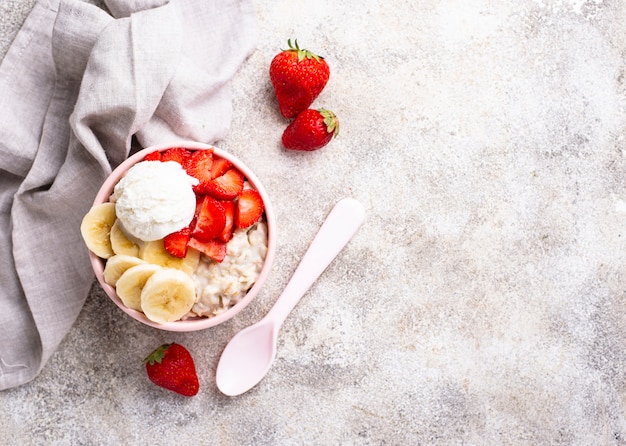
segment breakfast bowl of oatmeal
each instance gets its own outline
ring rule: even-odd
[[[229,153],[216,147],[199,143],[178,143],[153,146],[135,153],[118,166],[103,183],[91,208],[84,217],[80,228],[97,280],[111,300],[124,312],[139,322],[159,329],[171,331],[195,331],[215,326],[233,317],[254,300],[268,276],[274,259],[276,242],[274,216],[267,193],[256,175],[241,161]]]

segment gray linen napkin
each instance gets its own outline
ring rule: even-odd
[[[219,140],[228,132],[231,116],[230,79],[255,47],[257,27],[251,0],[105,0],[107,11],[79,0],[38,0],[0,65],[0,340],[0,390],[26,383],[36,377],[77,318],[94,278],[78,228],[105,176],[129,155],[132,137],[143,147],[157,143],[190,140],[211,143]]]

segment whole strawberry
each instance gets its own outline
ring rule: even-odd
[[[191,397],[197,394],[199,389],[199,383],[193,359],[187,349],[180,344],[172,343],[161,345],[147,357],[144,361],[149,379],[155,384],[166,389],[173,391],[182,395]]]
[[[316,150],[328,144],[332,138],[339,133],[339,121],[333,112],[325,109],[313,110],[315,109],[307,109],[296,116],[296,117],[288,126],[283,133],[282,138],[282,142],[285,148],[292,150],[311,151]]]
[[[324,58],[304,49],[300,49],[296,39],[294,45],[288,40],[289,49],[282,51],[274,57],[270,65],[269,73],[271,82],[274,88],[281,114],[285,117],[291,119],[308,108],[323,89],[328,81],[330,73],[329,67]]]

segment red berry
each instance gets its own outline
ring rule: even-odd
[[[253,189],[246,189],[238,196],[235,212],[235,228],[246,228],[252,225],[258,221],[263,213],[264,209],[263,201],[259,192]]]
[[[195,226],[192,232],[192,236],[197,239],[203,241],[207,241],[222,235],[226,221],[225,212],[224,208],[220,202],[208,196],[205,196],[202,203],[199,213],[197,217]]]
[[[189,240],[189,247],[197,250],[219,263],[223,261],[227,253],[227,244],[221,240],[217,239],[218,238],[205,241],[199,240],[193,237]]]
[[[170,344],[163,344],[150,354],[144,361],[147,374],[149,378],[154,384],[182,395],[191,397],[197,394],[199,390],[199,383],[194,361],[188,350],[180,344],[172,343]]]
[[[197,150],[192,152],[187,161],[185,168],[188,174],[189,175],[199,180],[199,184],[192,189],[198,194],[203,194],[207,185],[212,179],[211,174],[211,170],[213,162],[213,150],[209,149],[205,150]]]
[[[173,256],[180,258],[184,258],[187,253],[187,245],[191,236],[191,232],[190,228],[183,228],[182,230],[172,233],[164,237],[163,241],[165,250]]]
[[[226,159],[216,156],[214,156],[212,165],[210,171],[211,178],[215,178],[220,176],[224,174],[228,170],[232,167],[232,163]]]
[[[222,201],[221,203],[224,208],[225,212],[225,223],[224,228],[222,232],[218,238],[224,242],[228,242],[232,238],[234,225],[235,206],[235,202],[231,200],[226,201]]]
[[[288,40],[289,49],[281,51],[273,59],[270,65],[269,74],[277,99],[281,114],[287,118],[293,118],[299,113],[308,108],[323,89],[327,83],[330,75],[329,67],[324,58],[304,49],[300,49],[296,40],[294,45]]]
[[[224,173],[224,174],[213,179],[206,184],[203,191],[208,195],[221,200],[231,200],[237,197],[241,192],[243,190],[245,178],[243,174],[236,168],[232,167]]]
[[[161,152],[157,150],[154,151],[144,156],[143,160],[146,161],[159,161],[161,158]]]
[[[182,165],[180,166],[185,166],[188,158],[190,156],[190,152],[186,149],[182,148],[169,148],[161,153],[160,161],[164,162],[169,161],[175,161]]]
[[[339,121],[333,112],[325,109],[314,110],[309,109],[300,113],[288,126],[283,133],[282,138],[282,142],[284,147],[291,150],[310,151],[316,150],[328,144],[339,132]]]

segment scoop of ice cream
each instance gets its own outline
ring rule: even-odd
[[[113,199],[116,204],[116,213],[125,230],[132,236],[144,241],[151,241],[160,239],[187,226],[193,218],[196,205],[196,199],[192,186],[198,184],[198,180],[188,175],[179,163],[171,161],[166,162],[154,161],[145,161],[134,164],[114,188]]]

